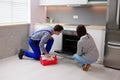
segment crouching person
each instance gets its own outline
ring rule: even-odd
[[[57,26],[54,26],[54,28],[50,27],[44,28],[46,29],[42,29],[38,31],[37,31],[31,35],[31,37],[29,39],[29,44],[33,51],[34,52],[31,52],[27,50],[23,50],[21,49],[18,55],[19,59],[23,59],[23,56],[28,56],[26,57],[32,58],[36,60],[39,60],[41,55],[42,54],[47,55],[45,56],[50,57],[49,53],[53,44],[54,40],[52,37],[53,34],[59,35],[62,31],[63,30],[63,26],[59,25],[55,25]],[[46,43],[46,47],[45,45]]]
[[[77,29],[76,30],[78,37],[80,37],[80,39],[77,44],[77,50],[76,54],[73,55],[74,60],[76,60],[80,66],[80,68],[81,66],[84,71],[88,71],[88,70],[92,63],[96,62],[98,58],[99,55],[98,52],[96,45],[91,35],[87,33],[86,29],[84,25],[78,25]]]

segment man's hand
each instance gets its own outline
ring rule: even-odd
[[[46,57],[49,58],[51,57],[51,55],[47,53],[45,53]]]

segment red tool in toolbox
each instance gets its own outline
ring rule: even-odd
[[[57,56],[55,55],[51,55],[50,59],[49,57],[48,59],[45,55],[41,55],[40,59],[40,63],[45,66],[48,65],[58,64],[57,63]]]

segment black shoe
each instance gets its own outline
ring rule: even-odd
[[[24,53],[22,49],[20,49],[20,51],[18,55],[19,59],[23,59],[23,57]]]

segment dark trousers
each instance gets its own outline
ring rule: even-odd
[[[36,59],[34,60],[39,60],[41,55],[41,51],[39,46],[40,40],[35,40],[29,39],[29,44],[33,51],[34,52],[27,51],[29,50],[24,50],[25,57],[26,56],[32,58]],[[48,40],[46,44],[46,51],[49,53],[53,44],[54,40],[53,38],[52,38]]]

